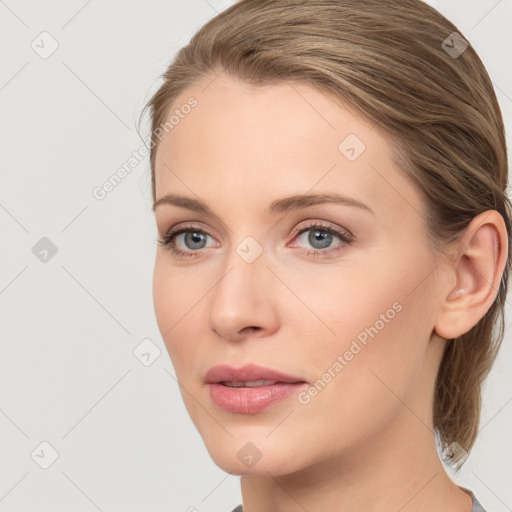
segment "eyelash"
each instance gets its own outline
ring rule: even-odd
[[[342,231],[330,225],[318,221],[314,221],[310,225],[303,227],[294,234],[293,241],[305,232],[316,229],[338,237],[344,243],[335,247],[324,250],[311,250],[306,253],[307,256],[322,257],[329,256],[343,249],[344,244],[351,245],[354,243],[353,236],[346,231]],[[191,224],[186,224],[176,229],[172,229],[161,238],[156,241],[170,252],[174,257],[179,258],[195,257],[195,253],[199,253],[199,250],[193,251],[184,251],[176,248],[174,243],[177,236],[183,233],[196,232],[210,236],[208,233]]]

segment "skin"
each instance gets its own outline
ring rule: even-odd
[[[433,249],[427,241],[423,224],[425,206],[418,191],[392,160],[391,139],[353,109],[304,84],[279,84],[255,88],[222,74],[190,87],[175,100],[172,111],[194,96],[199,104],[159,142],[155,165],[156,199],[171,192],[207,202],[215,217],[170,204],[160,204],[154,209],[159,239],[172,227],[189,222],[207,234],[204,247],[198,249],[181,235],[175,239],[176,247],[193,255],[180,259],[158,244],[153,285],[156,318],[179,381],[184,403],[214,462],[226,472],[241,475],[244,512],[346,511],[471,511],[471,498],[448,477],[437,454],[431,416],[434,382],[447,340],[468,331],[486,312],[495,299],[507,256],[506,229],[502,218],[494,209],[476,217],[447,258]],[[371,326],[397,302],[402,309],[305,405],[292,396],[256,414],[232,414],[213,404],[201,376],[212,366],[225,363],[238,367],[251,362],[297,376],[311,384],[318,380],[365,328]],[[294,194],[309,194],[336,192],[365,203],[374,213],[353,206],[325,203],[274,215],[265,212],[271,201]],[[335,235],[325,249],[306,232],[297,237],[295,231],[317,220],[353,234],[353,244],[346,244]],[[355,134],[367,147],[355,161],[349,161],[337,147],[350,134]],[[235,249],[248,235],[256,239],[263,252],[250,264]],[[250,469],[236,455],[250,441],[262,455]],[[306,254],[314,250],[324,254],[317,257]]]

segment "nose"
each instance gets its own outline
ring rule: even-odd
[[[279,321],[279,299],[279,282],[267,266],[268,262],[263,253],[253,262],[246,262],[234,249],[227,259],[222,274],[211,291],[208,316],[209,326],[216,334],[229,341],[240,341],[248,337],[265,337],[271,335],[278,329]]]

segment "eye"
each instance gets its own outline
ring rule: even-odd
[[[302,244],[307,243],[314,249],[309,251],[305,254],[315,256],[328,256],[342,249],[347,245],[352,245],[354,241],[353,235],[347,230],[343,230],[332,225],[321,221],[310,221],[307,225],[297,230],[293,240],[300,240]],[[176,258],[194,257],[203,249],[207,248],[207,239],[212,237],[203,230],[191,224],[186,224],[170,230],[158,242]],[[337,238],[342,243],[332,246],[333,241]],[[217,242],[213,246],[220,246]]]
[[[170,252],[175,256],[179,258],[186,257],[195,256],[194,252],[205,248],[207,239],[210,235],[195,226],[188,224],[171,230],[157,242]],[[181,249],[176,246],[181,243],[185,248],[185,250]]]
[[[308,244],[314,249],[307,252],[307,255],[320,256],[330,255],[333,253],[343,249],[345,245],[351,245],[354,241],[354,237],[350,232],[342,230],[332,225],[317,221],[311,221],[306,227],[299,229],[294,239],[299,241],[303,244]],[[337,245],[332,245],[336,238],[342,242]]]

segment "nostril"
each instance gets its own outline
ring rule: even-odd
[[[242,331],[242,332],[246,330],[255,331],[261,330],[261,327],[255,326],[249,326],[245,328]]]

